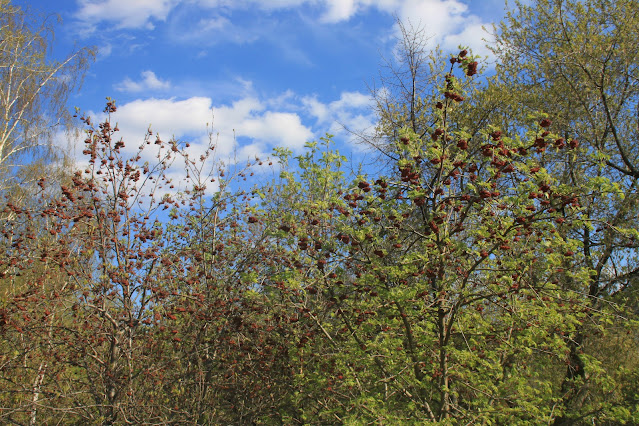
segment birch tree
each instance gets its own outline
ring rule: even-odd
[[[0,0],[0,174],[2,181],[0,189],[4,190],[10,186],[10,177],[21,163],[24,164],[26,155],[30,154],[29,161],[33,162],[34,157],[52,153],[52,139],[56,131],[70,127],[71,115],[67,109],[67,100],[70,94],[78,89],[88,65],[94,56],[94,51],[87,48],[78,49],[60,60],[51,59],[50,51],[54,37],[53,20],[49,18],[39,20],[36,14],[30,13],[15,6],[6,0]]]

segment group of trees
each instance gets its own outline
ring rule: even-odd
[[[102,124],[83,116],[85,168],[36,178],[19,198],[9,181],[35,176],[19,167],[6,171],[0,232],[0,420],[9,424],[374,424],[626,424],[639,423],[638,220],[639,53],[637,1],[539,0],[516,5],[495,31],[495,76],[479,79],[480,61],[465,49],[450,56],[429,52],[418,30],[404,28],[398,55],[375,97],[378,122],[375,133],[364,138],[380,157],[378,170],[351,164],[333,148],[330,137],[309,144],[300,156],[278,148],[271,163],[257,159],[244,167],[219,163],[209,172],[203,168],[215,154],[214,145],[198,160],[188,157],[187,143],[148,134],[134,155],[110,118],[117,106],[109,99]],[[81,73],[89,52],[80,51],[61,64],[35,61],[43,71],[22,77],[21,93],[10,95],[11,83],[3,84],[2,99],[17,99],[0,120],[7,133],[7,147],[33,147],[47,114],[40,114],[51,93],[68,93],[57,74],[72,62]],[[2,82],[35,68],[16,65],[42,54],[41,35],[24,26],[24,14],[3,2]],[[176,191],[166,171],[182,163],[190,180],[186,191]],[[279,176],[268,182],[256,169],[272,166]],[[149,148],[157,154],[155,165],[141,160]],[[210,197],[206,184],[220,188]],[[37,120],[19,118],[27,111]],[[254,171],[263,181],[250,181]]]

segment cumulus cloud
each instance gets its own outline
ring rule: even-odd
[[[303,123],[303,118],[296,112],[271,109],[271,102],[251,96],[246,96],[229,104],[216,105],[210,97],[192,97],[185,99],[140,99],[119,105],[116,112],[111,115],[112,126],[116,124],[119,130],[114,136],[125,143],[123,151],[133,157],[142,146],[141,162],[157,163],[160,147],[154,143],[157,137],[165,142],[173,140],[190,145],[186,150],[190,158],[196,160],[208,151],[210,144],[214,145],[214,155],[201,167],[205,175],[212,171],[214,175],[220,162],[230,165],[236,163],[241,167],[247,161],[252,161],[257,157],[265,159],[271,155],[274,147],[287,147],[298,153],[306,142],[316,139],[312,129]],[[184,162],[178,160],[170,168],[169,173],[177,190],[183,187],[186,175]],[[82,168],[86,167],[87,161],[80,155],[82,142],[77,142],[74,150],[77,156],[77,165]],[[90,114],[94,123],[104,120],[105,114]],[[209,185],[206,192],[215,191],[215,185]],[[284,97],[292,97],[291,93],[284,93]],[[58,144],[64,147],[62,137]],[[150,130],[151,136],[145,137]]]
[[[205,152],[211,138],[215,141],[218,158],[229,160],[235,154],[237,161],[244,161],[255,155],[266,158],[275,147],[286,147],[298,152],[302,150],[305,143],[315,139],[328,131],[340,137],[349,139],[349,135],[345,128],[357,133],[367,131],[374,123],[370,96],[359,92],[343,92],[338,99],[323,103],[314,96],[301,97],[291,91],[287,91],[270,99],[262,99],[249,93],[231,103],[216,104],[211,97],[195,96],[184,99],[166,98],[138,99],[118,106],[117,112],[112,115],[112,120],[117,123],[119,130],[117,136],[125,142],[126,149],[133,154],[143,142],[149,128],[153,133],[150,143],[158,137],[167,142],[172,139],[190,143],[192,154],[197,157]],[[103,114],[91,114],[95,123],[105,118]],[[148,151],[149,161],[156,153]],[[150,148],[154,150],[152,142]]]
[[[268,151],[276,146],[283,146],[295,149],[303,147],[304,143],[313,139],[314,135],[311,129],[302,123],[302,119],[296,112],[282,111],[275,111],[267,109],[268,101],[261,101],[254,97],[246,97],[228,105],[217,106],[212,108],[215,129],[219,132],[226,151],[233,145],[233,141],[227,138],[231,135],[237,138],[243,138],[261,146]]]
[[[133,101],[120,106],[114,116],[119,123],[119,127],[128,138],[137,139],[144,134],[149,126],[157,133],[161,134],[166,139],[173,135],[179,137],[194,131],[202,131],[205,127],[206,123],[211,121],[211,99],[206,97],[193,97],[185,100],[165,99],[157,99],[153,98]]]
[[[153,71],[148,70],[141,72],[142,79],[139,81],[134,81],[127,77],[124,81],[115,85],[115,90],[126,92],[139,92],[152,90],[167,90],[172,86],[168,81],[159,79]]]
[[[419,20],[437,32],[448,33],[450,26],[456,24],[468,14],[468,6],[460,0],[193,0],[189,1],[181,0],[78,0],[80,7],[75,16],[85,22],[95,22],[106,21],[115,22],[119,28],[137,28],[146,27],[153,28],[152,20],[166,20],[167,16],[177,5],[184,4],[227,13],[233,10],[258,10],[271,11],[298,8],[305,5],[319,6],[322,11],[322,21],[330,23],[346,21],[369,8],[373,8],[385,13],[396,14],[402,19]],[[201,24],[223,29],[229,23],[223,18],[217,17],[212,19],[202,19]]]
[[[169,13],[181,0],[78,0],[79,8],[75,15],[77,19],[83,23],[89,31],[94,30],[96,24],[104,21],[114,23],[117,28],[146,28],[150,29],[154,28],[153,20],[165,21]]]
[[[318,100],[316,96],[309,96],[302,98],[302,103],[311,115],[315,117],[319,124],[323,124],[346,117],[354,113],[369,110],[372,102],[370,96],[357,92],[343,92],[338,100],[327,103],[323,103]]]
[[[488,34],[481,27],[489,26],[489,22],[482,22],[479,16],[471,14],[467,5],[459,0],[405,0],[396,5],[397,15],[401,21],[411,23],[424,28],[426,35],[432,36],[433,46],[436,42],[446,51],[455,52],[459,44],[471,47],[474,53],[484,56],[489,54],[484,38],[488,39]]]
[[[223,155],[228,155],[238,148],[236,141],[240,139],[260,147],[262,151],[268,153],[276,146],[283,146],[298,150],[308,141],[313,139],[314,135],[311,129],[303,124],[300,116],[295,112],[267,110],[265,102],[253,97],[246,97],[227,105],[215,105],[210,97],[192,97],[184,100],[168,99],[140,99],[121,105],[113,116],[119,127],[121,136],[125,142],[133,148],[137,148],[149,128],[164,140],[174,139],[191,142],[195,150],[208,143],[207,123],[216,136],[217,145],[216,149]]]
[[[461,45],[464,46],[469,46],[474,54],[484,57],[488,57],[492,56],[492,52],[486,47],[494,41],[494,37],[484,29],[484,27],[489,28],[489,25],[478,20],[471,20],[466,24],[461,32],[454,34],[450,34],[445,37],[443,41],[442,46],[452,53],[455,53],[457,47]]]
[[[358,8],[358,1],[352,0],[326,0],[326,7],[327,9],[322,17],[323,21],[332,23],[347,20],[357,12]]]
[[[338,100],[333,101],[326,103],[319,101],[316,96],[309,96],[302,98],[302,103],[308,114],[316,120],[316,126],[324,128],[328,127],[327,131],[332,134],[337,135],[344,135],[349,132],[354,132],[354,134],[360,134],[365,132],[374,126],[375,117],[372,108],[372,100],[370,96],[359,92],[343,92]],[[348,137],[352,141],[358,137]]]
[[[265,114],[255,117],[247,117],[240,125],[237,130],[243,135],[256,140],[260,140],[271,143],[280,142],[282,146],[298,149],[303,147],[305,142],[309,141],[313,136],[312,132],[302,124],[299,116],[293,113],[271,112],[266,112]]]
[[[252,161],[257,157],[265,159],[271,156],[274,147],[286,147],[297,153],[301,152],[306,142],[314,140],[328,132],[335,135],[338,141],[356,140],[344,128],[362,134],[374,124],[374,114],[370,107],[372,102],[369,95],[358,92],[343,92],[338,99],[322,102],[315,96],[303,97],[289,90],[271,98],[262,98],[249,91],[230,103],[216,103],[211,97],[195,96],[184,99],[168,98],[156,98],[140,99],[118,105],[117,111],[111,115],[112,125],[117,124],[119,131],[115,136],[126,144],[123,151],[132,156],[137,154],[139,147],[144,147],[140,161],[156,164],[159,146],[153,143],[157,137],[166,142],[173,139],[191,145],[185,150],[194,161],[207,152],[210,142],[215,144],[214,155],[202,168],[205,175],[209,172],[216,174],[217,164],[221,161],[228,165],[236,164],[240,167],[247,161]],[[183,162],[179,160],[168,170],[176,189],[183,189],[186,176]],[[80,155],[83,143],[76,143],[77,165],[83,168],[88,164]],[[104,120],[105,115],[101,113],[89,113],[94,124]],[[217,189],[212,183],[206,190],[210,193]],[[150,129],[152,135],[145,140],[145,136]],[[243,81],[248,88],[251,82]],[[58,142],[63,146],[63,139]]]

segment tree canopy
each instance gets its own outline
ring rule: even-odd
[[[503,23],[495,27],[495,76],[482,77],[482,60],[464,48],[450,54],[426,51],[419,29],[404,28],[397,61],[391,61],[375,95],[378,124],[371,144],[387,160],[377,170],[351,163],[335,149],[331,135],[307,144],[301,155],[277,148],[272,159],[204,168],[216,152],[213,144],[199,161],[189,158],[186,141],[164,140],[150,131],[138,151],[131,153],[112,119],[117,104],[109,98],[100,124],[83,115],[85,168],[69,170],[62,180],[40,178],[35,186],[37,200],[23,205],[5,197],[0,233],[0,289],[0,420],[14,424],[178,424],[639,424],[639,308],[637,294],[637,98],[637,1],[539,0],[515,4]],[[168,170],[183,163],[190,180],[185,191],[175,189]],[[250,178],[264,169],[273,171],[273,178],[265,182]],[[157,153],[155,164],[141,161],[148,148]],[[205,187],[213,183],[218,188],[211,196]]]

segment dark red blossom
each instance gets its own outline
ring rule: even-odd
[[[478,64],[475,60],[474,62],[469,63],[467,67],[466,74],[468,76],[472,76],[476,74],[477,74],[477,68]]]

